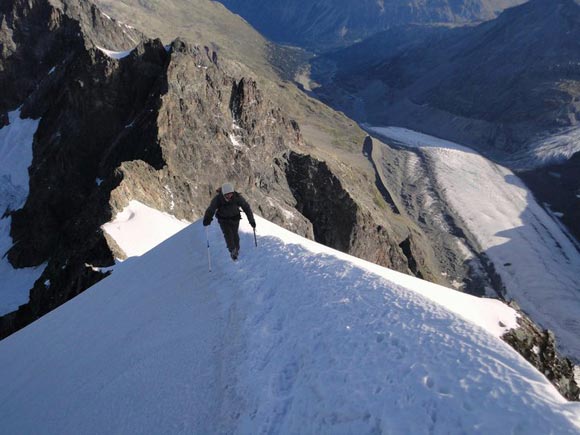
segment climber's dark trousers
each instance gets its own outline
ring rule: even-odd
[[[233,253],[234,249],[239,252],[240,245],[240,241],[238,232],[239,226],[239,219],[223,219],[218,221],[222,231],[229,251]]]

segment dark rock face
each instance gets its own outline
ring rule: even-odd
[[[561,215],[561,220],[571,231],[578,241],[580,238],[580,153],[576,153],[567,161],[563,163],[551,165],[533,170],[520,173],[518,174],[534,192],[534,193],[539,200],[547,204],[552,211]]]
[[[502,338],[522,355],[529,362],[550,380],[558,390],[567,400],[580,401],[580,389],[577,384],[574,377],[574,366],[571,361],[558,355],[556,349],[555,339],[553,335],[550,331],[540,329],[524,314],[520,312],[519,327],[506,333]],[[516,304],[512,307],[519,310]]]
[[[324,162],[316,161],[308,156],[302,156],[291,152],[288,157],[288,164],[286,170],[289,185],[292,192],[297,201],[297,210],[313,223],[315,241],[348,253],[351,244],[351,238],[356,221],[357,206],[344,189],[339,181],[330,171]]]
[[[64,60],[66,52],[70,57],[84,46],[88,37],[96,44],[105,48],[127,49],[135,45],[141,37],[137,32],[129,28],[120,28],[118,24],[99,13],[96,7],[87,1],[69,0],[65,2],[44,0],[11,0],[0,3],[0,57],[2,61],[0,67],[0,113],[5,113],[8,109],[18,107],[47,75],[50,70]]]
[[[58,241],[73,244],[86,239],[89,235],[73,234],[70,241],[61,239],[63,227],[78,219],[78,230],[83,233],[82,222],[95,220],[85,213],[87,200],[93,206],[106,201],[107,196],[102,194],[96,183],[97,178],[104,179],[121,161],[140,159],[159,169],[163,164],[160,148],[153,146],[141,147],[138,139],[149,140],[156,133],[149,128],[154,125],[150,110],[160,103],[153,98],[148,98],[149,93],[160,85],[158,79],[169,57],[162,46],[159,42],[142,46],[144,56],[136,56],[136,62],[123,62],[116,71],[110,67],[110,59],[94,48],[80,53],[58,71],[26,101],[22,112],[33,117],[41,115],[42,119],[36,134],[34,146],[34,157],[30,172],[30,195],[24,208],[14,213],[11,235],[17,243],[9,252],[10,261],[17,267],[26,267],[43,263],[62,249]],[[125,126],[130,123],[133,116],[139,117],[144,128],[139,130],[139,138],[127,138]]]
[[[354,253],[358,256],[387,267],[409,273],[419,277],[423,277],[422,271],[432,279],[431,272],[426,264],[424,252],[419,246],[411,242],[412,236],[408,235],[406,239],[398,243],[392,231],[379,224],[370,212],[358,206],[351,193],[346,190],[336,175],[332,173],[326,163],[315,159],[310,156],[289,152],[285,164],[285,170],[289,186],[297,203],[295,208],[312,223],[315,240],[340,251]]]
[[[226,7],[245,18],[258,30],[275,41],[300,45],[314,49],[348,44],[393,26],[409,23],[463,23],[493,18],[499,11],[521,3],[525,0],[478,0],[474,1],[456,0],[443,0],[436,2],[389,0],[313,0],[273,1],[261,0],[249,2],[244,0],[220,0]]]

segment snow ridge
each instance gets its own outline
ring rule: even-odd
[[[132,257],[116,267],[113,274],[68,303],[0,343],[0,420],[6,433],[135,433],[330,434],[353,433],[577,433],[580,429],[580,403],[567,403],[544,377],[494,334],[426,297],[477,312],[483,325],[496,323],[498,314],[507,323],[513,322],[514,312],[500,304],[478,305],[481,300],[367,263],[304,239],[258,217],[258,248],[254,247],[252,229],[243,221],[241,259],[235,263],[229,259],[219,228],[212,224],[209,235],[213,272],[208,272],[205,232],[199,221],[140,257]]]

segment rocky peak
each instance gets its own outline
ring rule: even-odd
[[[22,60],[8,55],[3,85],[7,85],[8,75],[17,78],[26,64],[41,59],[52,68],[45,75],[28,75],[29,87],[11,95],[12,100],[1,98],[6,107],[23,104],[22,114],[41,119],[34,139],[32,164],[30,168],[30,193],[23,208],[11,212],[13,246],[7,254],[13,266],[22,267],[48,263],[45,272],[32,289],[29,304],[2,319],[0,326],[4,337],[71,298],[104,276],[92,268],[112,264],[116,248],[108,243],[99,227],[106,222],[132,198],[182,218],[194,220],[200,216],[217,186],[225,179],[232,180],[254,203],[261,214],[304,234],[311,234],[309,221],[295,212],[290,220],[282,210],[291,210],[295,201],[286,183],[283,170],[272,162],[274,158],[282,159],[289,146],[300,146],[299,127],[283,117],[280,110],[264,97],[253,79],[232,76],[219,65],[217,53],[206,47],[196,47],[178,39],[168,48],[158,40],[141,42],[129,52],[117,55],[104,50],[85,29],[92,29],[112,44],[116,41],[112,36],[102,36],[100,26],[107,26],[120,37],[124,30],[116,24],[111,27],[96,9],[82,2],[49,3],[38,0],[25,9],[19,0],[15,0],[10,11],[17,11],[38,28],[38,32],[23,32],[29,24],[14,14],[0,37],[13,43],[13,52],[21,53]],[[35,49],[39,33],[44,43],[33,60],[25,56],[27,49]],[[266,200],[267,192],[276,192],[276,203]]]
[[[84,0],[48,0],[49,3],[63,14],[78,23],[81,31],[80,35],[91,43],[112,50],[127,50],[134,47],[139,41],[143,39],[143,35],[135,29],[118,21],[102,12],[93,2]]]
[[[103,15],[91,2],[74,0],[55,1],[51,0],[12,0],[3,2],[0,6],[0,80],[0,90],[3,96],[0,102],[0,114],[19,106],[38,84],[43,79],[55,68],[79,49],[98,46],[114,50],[122,50],[134,47],[142,38],[138,32]]]

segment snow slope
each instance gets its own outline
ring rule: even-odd
[[[17,309],[20,305],[28,302],[28,294],[34,283],[41,275],[45,266],[15,270],[4,256],[13,243],[9,233],[11,221],[9,217],[1,218],[6,210],[15,210],[21,208],[24,204],[28,195],[29,187],[28,169],[32,162],[32,148],[33,138],[39,124],[40,120],[24,119],[20,118],[20,110],[8,113],[9,124],[4,126],[0,130],[0,316]]]
[[[241,258],[236,264],[229,259],[219,228],[212,224],[209,232],[212,272],[208,271],[206,234],[198,221],[141,257],[132,257],[116,267],[112,275],[58,309],[0,343],[0,420],[3,433],[81,434],[96,433],[142,434],[181,433],[276,434],[543,433],[580,433],[580,403],[567,403],[547,380],[496,336],[502,331],[498,321],[513,325],[515,313],[497,301],[478,299],[367,263],[304,239],[258,218],[258,248],[254,247],[252,229],[243,220]],[[466,318],[453,311],[464,311]]]
[[[103,230],[114,239],[118,246],[123,250],[127,257],[140,256],[152,249],[187,226],[190,223],[178,219],[173,216],[148,207],[138,201],[132,200],[129,204],[122,212],[118,213],[112,221],[102,226]]]
[[[561,348],[566,355],[580,362],[580,253],[571,240],[571,236],[538,204],[531,193],[520,179],[508,169],[493,163],[467,147],[402,128],[390,127],[380,127],[371,129],[377,133],[421,152],[433,170],[439,190],[455,213],[455,219],[461,222],[475,238],[480,248],[493,263],[505,286],[508,299],[513,299],[538,323],[554,332]]]

